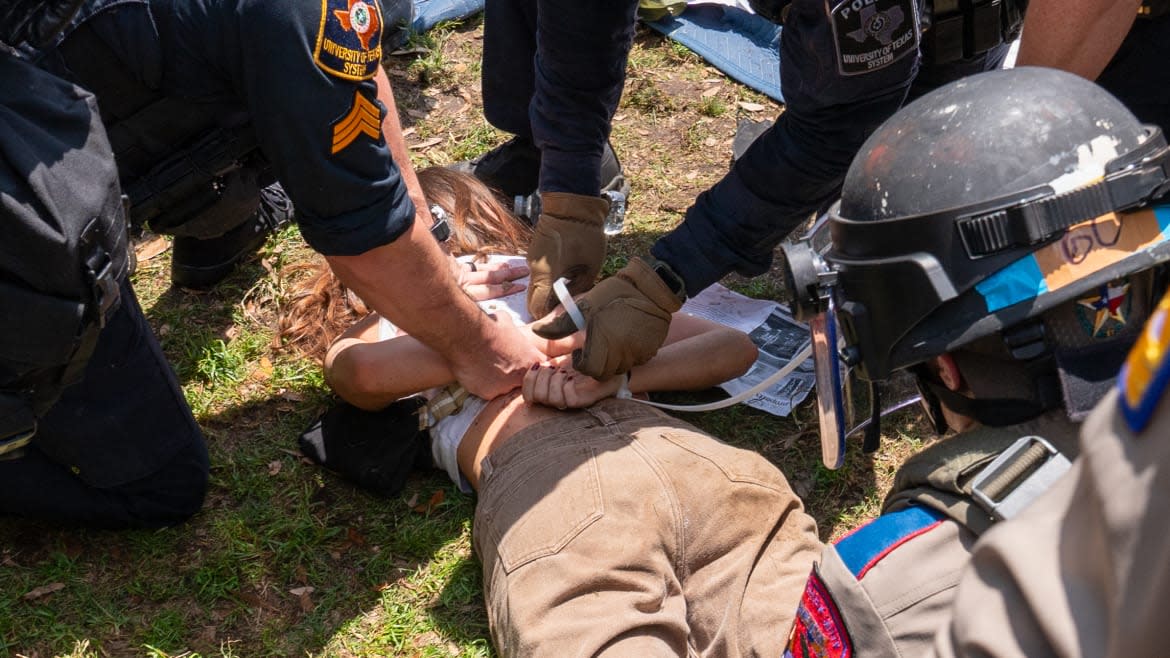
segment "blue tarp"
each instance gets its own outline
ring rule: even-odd
[[[679,17],[668,17],[647,24],[655,30],[684,45],[730,77],[782,103],[779,70],[779,42],[781,27],[745,10],[714,4],[690,4]],[[425,32],[442,21],[463,18],[483,10],[483,0],[415,0],[415,17],[411,27],[417,32]]]
[[[712,65],[732,78],[778,101],[783,102],[780,85],[779,64],[779,43],[781,27],[757,15],[733,7],[711,4],[690,4],[679,17],[666,17],[647,25],[687,47]]]

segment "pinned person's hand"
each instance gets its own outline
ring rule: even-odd
[[[528,289],[527,306],[531,317],[542,317],[557,307],[557,299],[552,290],[553,282],[562,277],[568,279],[568,290],[575,295],[589,290],[597,279],[605,256],[606,242],[603,226],[610,202],[604,197],[592,197],[567,193],[548,192],[541,194],[541,214],[527,252],[527,259],[531,272],[531,281]]]
[[[599,400],[614,396],[620,389],[624,379],[615,377],[605,381],[601,381],[578,372],[568,366],[567,359],[554,359],[550,363],[534,365],[525,375],[522,390],[523,397],[528,403],[539,404],[560,409],[588,407]]]
[[[581,373],[602,380],[624,373],[652,358],[666,338],[672,313],[681,307],[681,301],[645,261],[635,258],[614,276],[604,280],[591,290],[575,300],[587,323],[584,346],[573,352],[573,367]],[[551,339],[562,338],[577,331],[576,322],[566,313],[548,315],[532,325],[535,335]]]
[[[458,278],[460,286],[473,300],[480,301],[499,298],[517,293],[525,289],[524,284],[515,282],[529,274],[529,269],[526,265],[514,264],[506,262],[490,263],[477,263],[473,262],[459,263]]]

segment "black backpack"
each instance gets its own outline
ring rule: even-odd
[[[119,302],[119,284],[132,266],[116,165],[92,94],[43,71],[0,49],[0,454],[27,442],[35,431],[37,418],[50,408],[66,386],[79,380],[96,344],[98,333]]]

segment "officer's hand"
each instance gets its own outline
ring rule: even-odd
[[[546,362],[547,356],[536,347],[540,341],[536,341],[527,327],[516,326],[508,312],[492,315],[487,334],[487,341],[474,349],[465,350],[450,356],[450,366],[457,381],[471,393],[485,399],[492,399],[522,385],[524,375],[533,364]]]
[[[526,305],[532,317],[542,317],[555,308],[558,302],[552,290],[552,283],[563,276],[568,280],[568,291],[575,295],[589,290],[598,276],[605,254],[606,238],[602,228],[610,202],[602,197],[593,197],[557,192],[541,193],[541,214],[527,253],[527,259],[531,274]]]
[[[582,348],[573,352],[573,366],[579,372],[601,380],[623,373],[653,357],[666,338],[672,313],[681,307],[681,302],[644,260],[636,258],[614,276],[604,280],[576,301],[587,322],[585,342]],[[544,318],[532,326],[537,335],[548,338],[557,338],[569,335],[578,329],[571,318],[564,313]]]

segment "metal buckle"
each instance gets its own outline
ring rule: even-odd
[[[971,493],[976,502],[997,520],[1005,520],[1014,517],[1034,500],[1050,488],[1071,466],[1070,462],[1046,440],[1037,436],[1026,436],[1017,440],[981,471],[971,483]]]
[[[430,211],[433,219],[433,223],[430,229],[431,234],[439,243],[443,243],[450,239],[452,232],[448,216],[445,210],[440,206],[436,204],[430,207]]]

